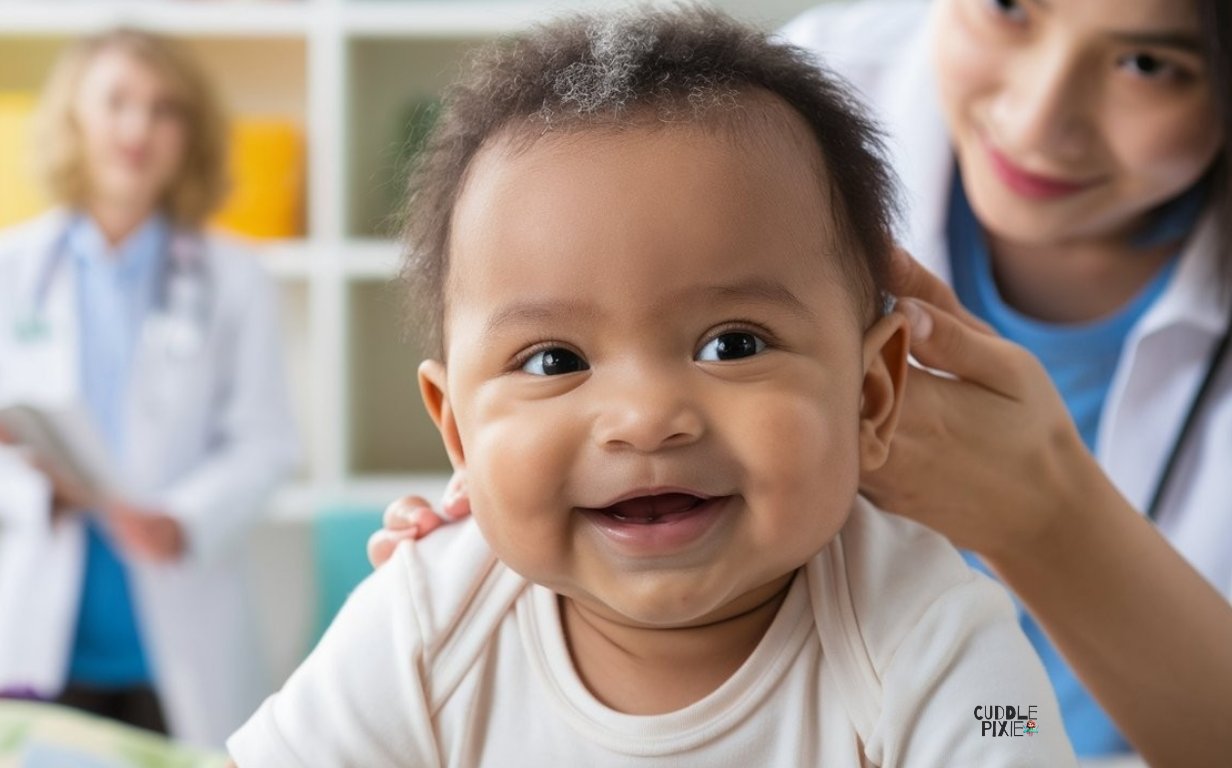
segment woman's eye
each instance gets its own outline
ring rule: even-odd
[[[1177,68],[1170,63],[1158,57],[1148,53],[1136,53],[1124,57],[1118,62],[1120,66],[1129,70],[1138,76],[1147,79],[1156,79],[1177,73]]]
[[[1026,20],[1027,16],[1026,11],[1019,0],[984,0],[985,4],[994,14],[1005,17],[1008,20],[1017,22]]]
[[[753,356],[763,351],[767,346],[764,340],[752,333],[740,331],[724,332],[715,337],[705,344],[697,355],[697,360],[707,362],[733,360]]]
[[[588,370],[590,366],[579,355],[567,349],[560,347],[552,347],[535,353],[524,362],[521,367],[521,371],[538,376],[554,376]]]

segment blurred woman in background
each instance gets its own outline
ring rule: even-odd
[[[116,30],[78,41],[59,58],[43,95],[37,122],[40,175],[59,208],[0,235],[0,404],[82,408],[90,418],[115,471],[104,493],[91,493],[45,457],[0,444],[0,690],[44,697],[204,745],[216,745],[253,710],[267,688],[245,587],[239,547],[275,485],[292,467],[297,452],[284,382],[275,289],[252,255],[203,232],[203,224],[226,192],[225,120],[211,86],[197,63],[174,43],[143,31]]]

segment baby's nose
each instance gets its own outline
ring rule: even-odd
[[[600,415],[595,424],[595,438],[605,449],[630,450],[646,453],[688,445],[697,441],[704,434],[706,421],[702,407],[688,391],[660,378],[638,377],[637,383],[629,382],[605,398]]]

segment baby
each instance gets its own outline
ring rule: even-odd
[[[357,589],[307,661],[227,744],[239,766],[1061,766],[1073,763],[1052,692],[1003,591],[969,569],[940,536],[874,509],[857,495],[859,473],[886,460],[906,377],[907,333],[901,314],[885,312],[882,288],[892,250],[891,182],[873,130],[842,87],[803,54],[714,13],[692,9],[567,19],[487,49],[453,90],[412,181],[407,274],[436,350],[419,368],[420,389],[455,467],[466,468],[473,518],[407,545]]]

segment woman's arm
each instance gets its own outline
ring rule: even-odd
[[[922,363],[949,375],[914,369],[888,467],[863,479],[862,489],[884,507],[941,531],[958,545],[976,551],[1019,597],[1135,748],[1153,765],[1224,766],[1232,755],[1232,697],[1232,607],[1119,493],[1082,443],[1045,371],[1028,352],[1002,339],[963,312],[949,289],[908,258],[895,265],[901,295],[916,296],[901,303],[913,326],[912,353]]]

